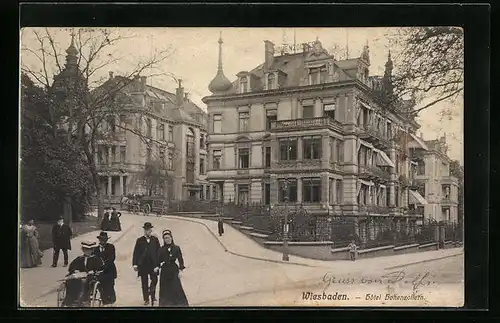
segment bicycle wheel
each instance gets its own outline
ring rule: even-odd
[[[90,302],[90,307],[102,307],[102,299],[100,289],[100,284],[99,282],[95,282],[93,285]]]
[[[65,299],[66,295],[66,285],[64,282],[58,287],[57,292],[57,307],[63,307],[63,303]]]

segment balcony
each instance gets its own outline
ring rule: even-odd
[[[271,167],[274,168],[283,168],[304,169],[317,168],[321,167],[322,161],[319,159],[316,159],[312,160],[281,160],[276,162],[275,166]]]
[[[343,125],[337,121],[327,116],[323,117],[303,119],[283,120],[271,121],[271,132],[283,132],[308,129],[306,130],[317,129],[329,129],[338,132],[343,133]]]
[[[458,185],[458,178],[457,178],[453,176],[443,176],[441,179],[441,184],[453,184]]]
[[[390,147],[390,142],[389,137],[376,128],[374,125],[362,125],[358,127],[358,134],[360,138],[368,142],[373,143],[374,147],[383,149]]]
[[[457,201],[453,201],[450,197],[442,197],[441,200],[441,204],[443,205],[447,205],[458,204],[458,202]]]
[[[373,166],[369,166],[359,165],[358,168],[358,174],[359,178],[369,180],[377,180],[390,181],[391,175],[387,172],[377,167]]]

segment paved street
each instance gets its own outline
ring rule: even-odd
[[[214,236],[217,222],[205,220],[188,220],[175,217],[147,217],[125,214],[122,218],[124,232],[120,233],[111,233],[117,249],[118,278],[116,283],[117,299],[117,306],[143,306],[139,280],[131,267],[131,255],[135,241],[142,233],[142,225],[144,221],[152,222],[158,235],[165,229],[172,230],[175,241],[182,249],[187,269],[183,272],[182,283],[191,306],[260,305],[308,305],[303,302],[299,304],[293,297],[309,290],[320,289],[325,273],[333,272],[344,275],[357,273],[360,277],[368,273],[379,274],[382,269],[390,266],[458,254],[461,250],[447,250],[362,260],[353,263],[348,261],[325,262],[293,257],[289,260],[303,264],[299,265],[279,263],[280,254],[261,247],[233,228],[226,226],[226,234],[222,237]],[[54,306],[56,297],[54,288],[58,285],[57,280],[63,277],[66,268],[49,268],[51,251],[47,251],[44,260],[44,266],[40,268],[21,270],[21,298],[27,306]],[[417,273],[428,269],[437,270],[441,273],[449,272],[449,283],[453,286],[457,285],[455,273],[462,270],[452,262],[461,261],[462,257],[452,257],[426,265],[412,266]],[[79,240],[74,239],[72,257],[78,256]],[[95,238],[96,232],[78,238],[80,239]],[[348,288],[352,294],[354,285]],[[329,306],[342,304],[324,304]],[[438,284],[443,283],[436,278]],[[391,271],[402,270],[398,268]]]

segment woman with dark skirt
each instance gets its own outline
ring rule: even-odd
[[[164,243],[158,253],[161,273],[160,274],[159,305],[161,307],[187,307],[189,305],[180,280],[180,273],[185,267],[180,247],[174,244],[173,237],[170,230],[165,230],[162,233]]]

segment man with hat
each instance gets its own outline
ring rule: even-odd
[[[102,296],[103,305],[108,306],[114,304],[116,301],[116,295],[114,287],[115,285],[115,280],[117,277],[117,271],[115,263],[116,253],[114,244],[108,243],[109,238],[107,232],[103,231],[96,237],[99,241],[99,245],[95,249],[94,254],[102,260],[104,264],[104,268],[102,274],[98,277],[101,284],[102,292],[101,296]]]
[[[97,244],[92,241],[82,241],[81,244],[83,255],[77,257],[69,264],[68,271],[68,275],[72,275],[78,273],[94,274],[95,272],[100,271],[104,268],[104,262],[93,254]],[[80,305],[82,300],[88,299],[89,290],[88,281],[86,278],[76,278],[74,279],[70,279],[66,281],[66,297],[63,304],[66,306],[71,306]]]
[[[151,305],[153,305],[156,300],[156,287],[158,279],[158,275],[155,271],[155,268],[159,267],[158,260],[158,252],[160,248],[160,244],[158,238],[152,234],[152,230],[153,226],[150,222],[146,222],[143,227],[144,231],[144,235],[137,239],[134,249],[132,264],[135,271],[137,271],[138,275],[141,279],[142,290],[144,305],[149,305],[149,299],[151,296]]]
[[[57,224],[54,225],[52,229],[52,239],[54,252],[53,256],[53,260],[52,267],[57,267],[60,250],[62,250],[64,258],[64,266],[68,266],[68,250],[71,250],[71,244],[70,240],[72,236],[72,230],[68,225],[64,223],[64,218],[60,217]]]

